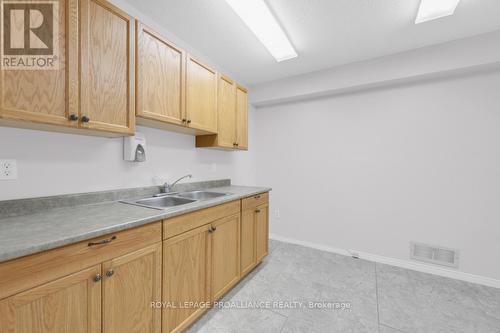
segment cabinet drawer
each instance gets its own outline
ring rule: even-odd
[[[150,244],[161,241],[161,221],[151,224],[103,236],[47,251],[8,261],[0,264],[0,299],[42,284],[113,258],[142,248]],[[92,245],[100,242],[104,243]]]
[[[163,239],[167,239],[193,229],[227,216],[241,212],[240,211],[240,201],[235,201],[212,207],[191,213],[167,219],[163,221]]]
[[[251,209],[252,209],[260,205],[268,203],[269,199],[269,194],[267,191],[266,193],[258,194],[251,197],[246,198],[242,199],[242,210]]]

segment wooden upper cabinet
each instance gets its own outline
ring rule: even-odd
[[[247,90],[226,76],[219,75],[218,84],[218,133],[214,135],[201,135],[196,137],[196,146],[200,147],[230,149],[248,149],[248,98]]]
[[[184,125],[185,113],[184,105],[185,99],[185,89],[184,85],[185,75],[185,56],[184,51],[180,49],[149,28],[137,21],[136,24],[136,113],[138,117],[163,122],[180,125]],[[141,119],[137,120],[140,124]]]
[[[4,68],[0,62],[0,117],[1,123],[22,127],[36,128],[36,123],[77,127],[79,122],[69,120],[70,114],[78,115],[78,0],[70,0],[66,1],[58,1],[58,29],[59,33],[54,43],[58,50],[55,55],[59,58],[58,69],[42,70],[15,70]]]
[[[220,74],[218,84],[218,127],[217,144],[221,146],[232,148],[236,141],[236,110],[235,106],[236,100],[236,85],[234,81]]]
[[[81,83],[81,123],[83,127],[95,130],[127,134],[133,134],[135,126],[134,72],[134,46],[133,19],[123,11],[104,0],[80,0]]]
[[[101,332],[101,280],[94,278],[101,274],[101,264],[78,272],[15,295],[0,301],[0,332],[21,333],[66,332],[96,333]]]
[[[189,55],[187,56],[186,83],[186,113],[187,125],[191,128],[196,129],[205,134],[217,133],[217,72],[209,67],[194,59]]]
[[[160,242],[150,246],[103,263],[103,316],[102,320],[104,332],[161,332],[161,311],[152,307],[150,303],[161,300],[162,245]]]
[[[236,129],[237,137],[236,141],[238,149],[248,149],[248,94],[246,89],[240,86],[236,86]]]

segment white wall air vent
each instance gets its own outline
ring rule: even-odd
[[[444,266],[458,268],[459,258],[459,251],[455,249],[451,249],[420,243],[414,242],[410,242],[410,258],[416,260]]]

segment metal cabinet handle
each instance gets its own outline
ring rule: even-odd
[[[209,233],[213,233],[213,230],[211,229],[208,230]]]
[[[258,195],[253,198],[257,199],[260,199],[261,197],[261,195]]]
[[[109,277],[113,276],[114,275],[114,271],[113,269],[109,269],[106,273],[106,276]]]
[[[255,210],[255,213],[260,213],[261,211],[262,210],[259,209]]]
[[[83,116],[81,119],[81,122],[84,123],[88,123],[90,120],[87,116]]]
[[[112,236],[111,238],[106,239],[96,242],[89,242],[88,245],[89,246],[101,245],[110,243],[111,242],[117,238],[116,236]]]
[[[212,231],[216,231],[217,228],[212,226],[211,229]]]
[[[69,116],[69,120],[72,121],[76,121],[80,118],[75,114],[72,114]]]
[[[190,118],[188,121],[187,119],[187,123],[190,124],[191,122]]]
[[[100,274],[96,274],[93,280],[95,281],[93,282],[98,282],[102,280],[102,275]]]
[[[184,123],[188,120],[184,118],[185,119],[182,119],[183,124]]]

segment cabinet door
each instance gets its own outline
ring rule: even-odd
[[[212,286],[212,300],[215,301],[219,299],[233,286],[238,282],[240,275],[240,216],[237,214],[212,223]]]
[[[233,148],[236,141],[236,90],[234,81],[220,74],[218,82],[218,135],[217,140],[218,146]]]
[[[210,303],[210,276],[211,238],[209,233],[210,227],[206,225],[163,241],[163,301],[167,305],[163,310],[162,327],[163,333],[181,332],[206,311],[204,304]]]
[[[133,84],[134,80],[133,24],[132,18],[118,8],[103,0],[81,0],[81,113],[82,117],[81,122],[83,127],[96,130],[127,134],[133,134],[135,125],[134,94]]]
[[[32,333],[53,332],[92,333],[101,331],[101,283],[99,279],[95,281],[96,276],[101,275],[101,265],[92,267],[15,295],[0,301],[0,333]]]
[[[246,275],[257,263],[256,259],[255,234],[255,224],[256,214],[254,209],[251,209],[242,211],[241,222],[241,276]]]
[[[256,254],[257,262],[261,262],[264,257],[268,255],[269,245],[269,224],[268,220],[269,216],[269,208],[268,203],[264,205],[258,206],[255,210],[256,216],[255,220],[256,226]]]
[[[119,257],[103,263],[103,332],[161,332],[161,311],[152,307],[150,303],[161,301],[161,253],[162,247],[161,242],[145,248]]]
[[[237,117],[236,121],[237,133],[237,144],[239,149],[248,149],[248,97],[247,90],[241,86],[237,86],[236,93],[236,109]]]
[[[184,95],[185,89],[184,83],[185,75],[185,57],[184,52],[141,23],[137,22],[136,27],[137,40],[136,73],[136,98],[137,106],[136,111],[137,115],[141,117],[164,122],[176,124],[184,124],[184,103],[185,99]]]
[[[208,134],[212,134],[217,133],[217,73],[213,70],[187,55],[186,93],[186,113],[188,126],[192,128],[197,129]]]
[[[14,70],[3,68],[0,61],[0,118],[12,121],[23,121],[35,123],[44,123],[74,127],[78,127],[78,122],[69,120],[70,114],[78,115],[78,0],[73,0],[57,1],[58,13],[58,35],[53,42],[55,55],[59,61],[57,69],[44,70],[38,69]]]

